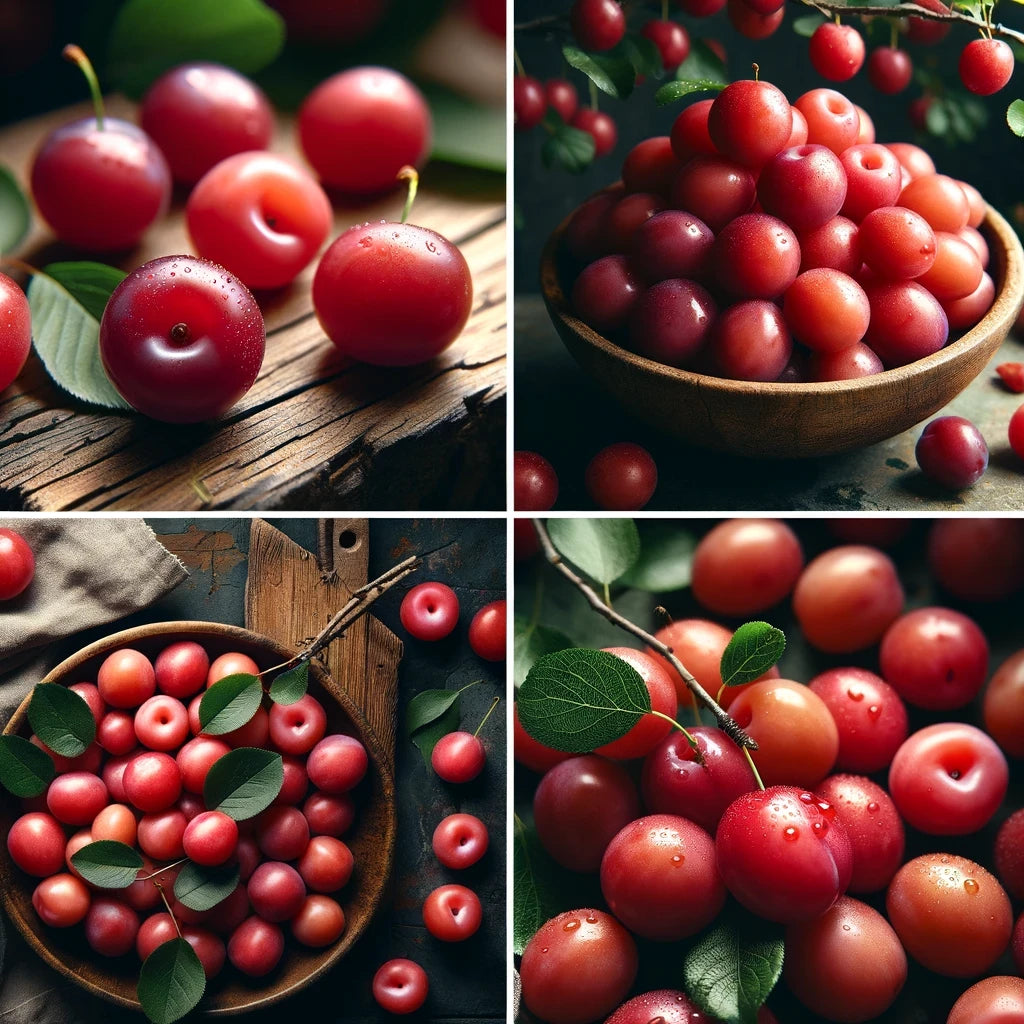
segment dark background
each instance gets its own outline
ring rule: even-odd
[[[984,102],[990,114],[988,126],[973,143],[950,147],[933,136],[915,132],[907,111],[911,100],[922,94],[916,82],[894,97],[882,95],[869,84],[865,67],[848,82],[832,83],[821,78],[808,62],[808,40],[792,31],[793,20],[814,10],[791,1],[781,27],[766,40],[752,41],[734,31],[723,10],[709,18],[691,18],[672,3],[669,17],[685,26],[692,39],[718,39],[727,51],[726,71],[730,79],[749,77],[751,61],[759,64],[761,77],[781,88],[792,101],[809,88],[834,87],[865,108],[875,123],[878,141],[915,141],[930,151],[940,172],[972,182],[992,205],[1006,214],[1021,198],[1020,175],[1024,142],[1009,131],[1003,118],[1010,101],[1024,94],[1024,81],[1019,70],[1006,88]],[[546,136],[542,128],[515,135],[516,292],[539,292],[538,271],[541,248],[548,235],[583,199],[619,178],[621,163],[632,146],[646,137],[669,133],[676,116],[687,104],[711,97],[709,93],[698,94],[662,108],[654,102],[654,93],[665,80],[651,79],[623,102],[600,93],[600,108],[615,119],[619,131],[617,147],[578,176],[542,167],[540,151]],[[527,73],[542,80],[565,75],[576,86],[582,103],[588,102],[587,78],[564,64],[560,47],[570,40],[566,24],[560,31],[516,33],[516,51]],[[946,39],[936,46],[906,45],[916,65],[939,72],[950,87],[963,92],[955,69],[961,49],[976,35],[969,25],[954,25]],[[515,24],[569,10],[569,0],[515,0]],[[646,19],[660,17],[660,2],[632,2],[628,30],[637,32]],[[994,20],[1019,29],[1024,25],[1024,13],[1016,3],[1005,0],[997,6]],[[888,44],[888,26],[877,25],[867,39],[867,49]]]
[[[995,604],[967,604],[942,591],[930,577],[925,555],[930,519],[909,519],[909,533],[889,551],[897,566],[906,594],[906,609],[939,604],[965,612],[981,626],[991,646],[989,678],[1006,658],[1024,646],[1020,625],[1024,609],[1024,594]],[[577,646],[598,647],[618,646],[641,647],[640,643],[591,610],[576,589],[539,558],[515,567],[515,604],[517,615],[530,619],[539,587],[542,599],[540,623],[563,631]],[[906,985],[892,1008],[875,1020],[889,1024],[944,1024],[953,1002],[977,979],[947,979],[918,966],[908,955],[909,973]],[[904,861],[927,852],[946,852],[966,856],[993,872],[993,844],[998,827],[1014,810],[1024,806],[1024,763],[1010,761],[1010,788],[1001,810],[985,828],[970,836],[926,836],[908,827]],[[806,683],[825,669],[853,664],[878,672],[877,647],[850,655],[831,656],[812,650],[800,634],[787,599],[774,608],[747,618],[764,619],[786,632],[787,648],[778,666],[782,677]],[[645,629],[656,630],[666,621],[653,611],[660,603],[673,619],[712,618],[734,628],[744,620],[728,620],[709,613],[696,602],[689,588],[674,593],[654,595],[613,586],[613,606]],[[640,972],[631,994],[662,988],[681,988],[683,953],[692,940],[676,943],[659,943],[639,940]],[[605,907],[596,876],[574,874],[557,868],[564,902],[558,909]],[[834,535],[835,518],[788,521],[802,542],[807,561],[824,550],[843,542]],[[926,712],[908,707],[911,732],[940,721],[965,720],[981,727],[980,698],[966,708],[944,712]],[[797,1001],[781,979],[768,1001],[781,1024],[818,1020]],[[532,821],[531,802],[539,777],[518,764],[515,768],[515,807],[520,817]],[[647,519],[639,524],[642,542],[652,529],[666,528],[701,538],[718,520],[676,520],[668,522]],[[987,974],[1018,974],[1007,952]],[[884,913],[884,893],[854,896]],[[693,720],[689,708],[679,709],[683,725]],[[871,777],[887,790],[886,771]],[[626,762],[639,779],[640,761]],[[1014,902],[1014,920],[1024,908]],[[714,724],[706,712],[704,724]]]
[[[506,985],[505,866],[505,712],[500,704],[481,733],[488,756],[482,776],[463,787],[441,782],[403,732],[404,711],[414,694],[425,689],[458,688],[474,680],[482,680],[461,697],[462,728],[474,731],[495,696],[503,694],[505,663],[486,663],[471,651],[466,634],[473,614],[486,603],[505,597],[505,520],[374,520],[370,524],[370,580],[411,554],[439,550],[426,558],[423,568],[375,602],[371,612],[402,639],[406,648],[399,670],[399,715],[396,755],[397,840],[391,884],[373,923],[338,967],[282,1005],[245,1015],[248,1022],[324,1019],[359,1024],[391,1019],[372,999],[370,984],[377,967],[391,958],[406,957],[425,967],[431,990],[423,1010],[407,1019],[434,1024],[456,1020],[474,1024],[504,1020]],[[169,620],[208,620],[242,625],[250,520],[158,518],[147,522],[185,562],[191,576],[161,601],[133,617],[78,635],[48,651],[54,664],[89,643],[129,626]],[[407,634],[399,622],[399,604],[413,584],[434,579],[452,586],[460,600],[460,620],[451,636],[437,643],[418,642]],[[423,900],[435,887],[453,882],[466,885],[478,894],[485,910],[480,931],[462,943],[442,943],[427,932],[420,916]],[[443,868],[434,856],[430,841],[437,822],[457,810],[474,814],[488,825],[490,848],[479,863],[459,873]],[[137,1023],[144,1019],[76,989],[70,994],[78,1011],[75,1019],[91,1024],[113,1020]],[[317,551],[317,520],[294,518],[268,521],[308,550]],[[33,956],[8,927],[9,944],[3,970],[16,970],[18,958]],[[66,985],[53,973],[53,987]]]

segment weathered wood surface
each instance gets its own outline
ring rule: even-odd
[[[0,395],[0,510],[375,509],[503,507],[506,343],[504,194],[493,178],[433,164],[425,170],[413,219],[458,243],[471,267],[475,291],[473,313],[462,338],[431,363],[395,372],[345,362],[326,338],[311,310],[310,285],[316,261],[289,288],[259,296],[267,320],[267,351],[260,377],[245,398],[219,422],[186,427],[160,424],[138,415],[106,412],[73,399],[55,386],[34,354],[17,382]],[[34,150],[49,129],[90,111],[84,103],[0,131],[0,157],[25,183]],[[185,194],[177,193],[170,215],[150,230],[140,247],[118,261],[126,270],[162,254],[190,251],[182,216]],[[39,218],[17,255],[35,266],[84,255],[56,242]],[[335,198],[335,236],[353,223],[396,217],[402,201],[396,193],[365,206],[352,207]],[[291,124],[280,118],[274,151],[297,155]],[[111,115],[132,118],[133,105],[116,96],[108,102]]]

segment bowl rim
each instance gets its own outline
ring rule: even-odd
[[[202,620],[171,620],[133,626],[98,639],[73,653],[51,669],[39,682],[48,684],[69,677],[81,666],[111,649],[166,635],[182,634],[215,637],[219,640],[240,640],[251,646],[260,646],[285,660],[296,656],[281,642],[236,625]],[[272,1006],[303,989],[334,967],[362,936],[378,910],[394,864],[397,822],[394,798],[387,801],[384,867],[366,915],[357,929],[345,929],[327,958],[307,975],[279,991],[264,994],[254,990],[252,999],[231,1005],[197,1007],[199,1012],[209,1016],[227,1016]],[[325,666],[314,658],[308,662],[316,683],[328,692],[359,731],[361,740],[370,751],[372,764],[380,776],[385,792],[394,792],[394,772],[376,734],[352,698],[333,678]],[[61,975],[100,998],[129,1009],[142,1011],[138,998],[128,998],[100,986],[90,978],[71,971],[67,963],[33,933],[29,936],[19,908],[13,904],[11,891],[3,887],[0,891],[0,904],[28,946]],[[30,689],[1,730],[3,735],[13,734],[27,722],[27,709],[33,693]],[[0,855],[10,861],[5,848]]]
[[[1002,279],[990,309],[974,327],[936,352],[906,364],[866,376],[835,381],[789,383],[744,381],[704,374],[667,365],[637,354],[613,342],[587,325],[572,312],[558,270],[563,240],[575,210],[569,213],[547,239],[541,255],[541,290],[550,314],[557,317],[580,339],[610,357],[625,363],[644,373],[683,385],[740,396],[755,394],[770,401],[773,396],[815,396],[858,391],[894,381],[909,381],[918,374],[943,368],[985,340],[993,328],[1006,319],[1012,323],[1024,300],[1024,250],[1016,233],[1007,221],[987,203],[984,224],[1000,244],[994,253]],[[584,203],[608,190],[603,189],[587,198]]]

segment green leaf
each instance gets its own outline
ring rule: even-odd
[[[34,687],[27,714],[33,731],[49,750],[66,757],[77,757],[95,740],[96,724],[91,711],[85,700],[72,690],[57,684],[40,683]]]
[[[572,647],[573,643],[565,634],[557,630],[534,623],[530,623],[524,618],[517,616],[514,620],[514,684],[520,686],[534,663],[544,655]]]
[[[556,750],[574,753],[588,752],[622,737],[651,709],[650,694],[639,673],[620,658],[603,651],[573,648],[544,656],[533,666],[519,690],[517,704],[520,721],[526,731],[539,742]]]
[[[15,249],[23,241],[29,230],[31,219],[29,202],[13,174],[6,166],[0,165],[0,253],[8,253]]]
[[[558,127],[545,138],[541,151],[542,164],[547,168],[557,167],[575,174],[582,173],[594,160],[596,149],[595,140],[591,134],[583,130],[560,123]]]
[[[436,689],[423,691],[413,697],[406,710],[405,723],[405,734],[416,745],[428,766],[433,748],[442,736],[458,729],[460,721],[459,700],[461,691],[477,683],[473,682],[458,690]]]
[[[108,379],[100,359],[98,342],[100,317],[111,293],[126,275],[115,268],[96,263],[80,262],[51,264],[41,273],[33,275],[27,291],[32,318],[34,347],[51,377],[63,389],[80,400],[112,409],[130,409]]]
[[[262,687],[258,677],[249,673],[236,673],[223,678],[205,691],[200,701],[199,716],[202,732],[208,735],[223,735],[242,727],[253,718],[260,706],[263,694]]]
[[[559,877],[554,865],[542,847],[533,829],[526,827],[516,814],[514,826],[513,875],[513,952],[519,956],[539,927],[558,912]]]
[[[56,774],[53,760],[47,752],[20,736],[4,735],[0,737],[0,782],[12,795],[23,798],[29,798],[37,796],[44,792]]]
[[[431,159],[502,173],[506,168],[506,134],[505,109],[476,103],[456,93],[438,88],[425,89],[433,120],[433,139]]]
[[[71,862],[78,872],[89,882],[101,888],[117,889],[126,888],[135,882],[139,871],[144,865],[142,858],[136,850],[124,843],[112,840],[100,840],[85,845],[72,855]]]
[[[157,77],[171,68],[188,61],[212,61],[228,65],[248,75],[268,66],[280,53],[285,40],[284,23],[280,16],[258,0],[175,0],[174,4],[161,0],[128,0],[118,13],[111,30],[107,58],[107,76],[111,84],[137,100]]]
[[[717,83],[728,84],[729,79],[723,62],[704,40],[695,40],[692,45],[690,53],[685,61],[677,68],[675,76],[678,81],[694,81],[703,80]]]
[[[606,54],[590,54],[570,44],[562,47],[563,56],[567,63],[587,76],[600,90],[617,99],[627,98],[634,89],[636,75],[633,65],[625,57]]]
[[[818,14],[808,14],[793,20],[792,26],[793,30],[799,35],[808,38],[814,35],[815,30],[827,21],[824,15]]]
[[[619,578],[618,583],[652,593],[665,593],[681,589],[690,585],[693,553],[696,545],[695,537],[675,524],[640,524],[640,555],[636,563]]]
[[[609,584],[618,579],[636,563],[640,554],[640,538],[633,519],[622,518],[592,519],[549,519],[546,525],[555,548],[566,558],[597,582]]]
[[[660,74],[664,69],[663,63],[660,52],[652,40],[638,34],[630,33],[625,36],[612,52],[613,57],[620,55],[630,63],[637,75],[650,76]]]
[[[159,945],[142,964],[137,985],[137,995],[143,1011],[153,1024],[171,1024],[187,1015],[196,1007],[205,992],[206,978],[202,964],[192,946],[184,939],[176,938]]]
[[[1016,99],[1008,106],[1006,114],[1006,121],[1011,131],[1018,137],[1024,137],[1024,100],[1020,99]]]
[[[174,894],[180,902],[190,909],[202,912],[213,908],[229,896],[238,885],[240,875],[238,865],[227,864],[214,867],[202,866],[190,861],[183,866],[174,883]]]
[[[766,622],[752,621],[743,624],[736,630],[722,655],[720,669],[723,682],[725,686],[739,686],[757,679],[777,663],[785,651],[786,639],[782,631]]]
[[[306,694],[308,686],[308,678],[309,666],[308,662],[304,661],[287,670],[276,677],[271,684],[269,694],[272,701],[277,704],[286,706],[297,702]]]
[[[720,91],[726,87],[726,83],[719,82],[707,79],[690,80],[669,82],[659,88],[654,96],[656,101],[660,106],[665,106],[691,94],[712,91]]]
[[[778,930],[744,917],[742,925],[730,922],[721,924],[701,938],[687,953],[684,960],[685,989],[702,1010],[728,1024],[755,1024],[758,1011],[780,977],[783,963],[784,943]]]
[[[281,755],[263,749],[242,747],[233,750],[216,761],[207,774],[203,790],[204,801],[208,810],[218,810],[238,821],[251,818],[265,810],[279,794],[283,781],[283,761]]]

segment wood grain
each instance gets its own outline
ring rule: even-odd
[[[782,384],[730,380],[670,367],[629,351],[585,325],[570,308],[565,287],[568,276],[561,247],[568,219],[550,237],[542,255],[541,283],[544,300],[556,331],[580,366],[628,411],[665,435],[715,451],[757,458],[787,458],[823,456],[852,450],[892,437],[932,415],[964,389],[982,370],[1009,331],[1024,300],[1024,250],[1010,225],[990,206],[984,225],[992,256],[991,274],[998,290],[994,304],[979,324],[938,352],[907,365],[859,379],[816,383]]]
[[[428,364],[394,372],[345,362],[325,337],[312,311],[309,288],[315,265],[308,268],[290,288],[258,296],[268,325],[267,351],[259,380],[235,409],[213,424],[173,428],[136,415],[110,413],[76,402],[55,386],[34,354],[16,383],[0,395],[0,510],[338,508],[502,507],[506,332],[505,197],[492,176],[430,165],[425,172],[413,219],[446,235],[462,248],[474,278],[474,307],[466,330],[450,349]],[[53,127],[90,111],[85,104],[12,126],[0,133],[0,151],[24,184],[38,141]],[[176,195],[171,214],[152,228],[141,246],[119,262],[126,270],[161,254],[190,251],[182,216],[184,195]],[[395,194],[355,208],[335,196],[335,235],[356,222],[396,217],[401,200]],[[34,265],[85,255],[55,242],[39,220],[17,255]],[[297,156],[290,121],[280,118],[274,150]],[[132,118],[133,104],[117,96],[108,101],[112,115]]]

